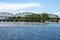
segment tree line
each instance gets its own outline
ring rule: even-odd
[[[6,20],[10,20],[23,21],[37,21],[41,22],[41,21],[45,22],[45,21],[58,22],[59,21],[59,17],[57,17],[59,15],[55,15],[56,17],[50,17],[49,14],[45,13],[40,14],[32,13],[30,15],[26,15],[23,17],[19,16],[15,17],[17,16],[11,17],[6,18]]]

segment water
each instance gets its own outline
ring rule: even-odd
[[[46,23],[32,22],[0,22],[0,40],[60,40],[60,23]]]

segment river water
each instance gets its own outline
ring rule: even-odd
[[[60,23],[52,22],[54,23],[46,23],[32,22],[0,22],[0,40],[60,40]]]

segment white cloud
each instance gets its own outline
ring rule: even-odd
[[[41,5],[41,4],[34,2],[30,3],[16,3],[18,4],[14,3],[16,4],[6,3],[0,3],[0,11],[5,11],[12,10],[21,9],[33,7],[40,7]]]
[[[38,13],[40,12],[32,11],[21,11],[21,13],[24,12],[30,12],[34,13]]]
[[[60,18],[60,12],[55,12],[57,13],[52,13],[58,15]]]

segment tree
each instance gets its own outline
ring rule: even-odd
[[[47,21],[49,17],[50,16],[46,13],[42,13],[41,16],[41,20]]]
[[[36,19],[40,18],[40,14],[32,14],[30,15],[25,15],[26,18],[31,19]]]

